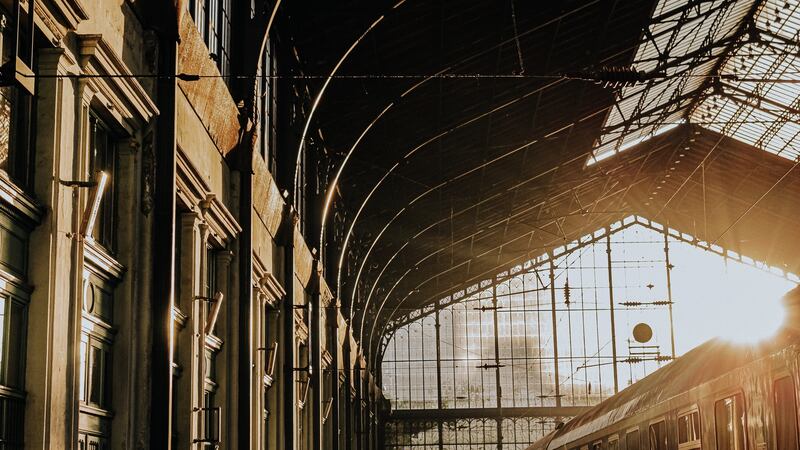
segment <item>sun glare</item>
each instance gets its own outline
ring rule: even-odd
[[[680,324],[681,332],[677,334],[683,344],[682,353],[704,341],[715,337],[739,344],[755,344],[773,338],[782,326],[786,316],[786,311],[781,298],[795,284],[787,280],[762,270],[739,263],[730,261],[725,264],[712,264],[712,258],[719,257],[706,253],[692,252],[691,256],[687,253],[680,270],[682,284],[677,286],[677,297],[683,300],[675,323]]]
[[[720,338],[732,342],[742,344],[754,344],[762,342],[774,337],[781,327],[786,316],[786,312],[779,298],[770,297],[766,298],[757,295],[749,296],[743,293],[729,299],[729,306],[721,310],[717,326],[717,333]]]

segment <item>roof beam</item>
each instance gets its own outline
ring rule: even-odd
[[[561,407],[515,407],[493,408],[459,408],[412,410],[395,410],[390,413],[389,420],[416,421],[453,420],[472,418],[498,418],[515,417],[538,418],[552,418],[573,417],[588,411],[591,407],[577,406],[563,406]]]

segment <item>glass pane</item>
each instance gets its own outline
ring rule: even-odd
[[[95,224],[92,234],[95,240],[109,250],[114,250],[113,243],[114,232],[115,198],[114,192],[115,186],[116,152],[113,138],[107,127],[96,117],[90,116],[90,133],[90,178],[95,179],[99,171],[105,172],[109,176],[98,210]]]
[[[102,406],[103,378],[104,370],[103,363],[103,350],[90,344],[89,349],[89,372],[90,376],[89,385],[89,403]]]
[[[80,363],[79,386],[79,400],[85,402],[86,402],[86,383],[87,361],[87,348],[88,346],[87,341],[88,337],[84,334],[81,335],[80,350]]]
[[[666,427],[665,422],[662,421],[655,424],[650,425],[649,430],[649,434],[650,450],[666,450],[667,446],[666,437]]]
[[[718,450],[744,450],[744,407],[742,395],[738,394],[716,402],[715,407],[715,422]]]
[[[689,416],[685,415],[678,418],[678,444],[684,443],[689,441]]]
[[[24,346],[24,339],[26,328],[26,309],[24,304],[11,301],[9,310],[10,316],[8,323],[8,337],[7,374],[5,384],[11,387],[19,388],[23,388],[23,369],[22,369],[25,351]]]
[[[700,418],[698,412],[693,412],[691,415],[691,431],[690,436],[692,440],[701,440],[700,431]]]
[[[6,298],[0,297],[0,369],[5,365],[6,361],[5,349],[6,345],[6,326],[7,318],[6,305],[8,300]],[[4,385],[6,381],[3,376],[0,380]],[[0,374],[2,374],[1,370]]]
[[[12,117],[14,94],[14,87],[0,87],[0,169],[9,171],[10,148],[10,144]]]

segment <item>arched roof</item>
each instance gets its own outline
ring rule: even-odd
[[[782,30],[767,29],[761,14],[775,6],[768,0],[670,0],[634,2],[608,0],[545,2],[467,0],[430,2],[342,1],[283,4],[312,98],[322,91],[307,137],[324,141],[328,162],[320,184],[333,190],[323,247],[326,276],[345,305],[352,303],[356,336],[363,321],[381,325],[393,319],[391,311],[426,306],[453,291],[629,215],[638,213],[735,251],[796,272],[800,269],[797,240],[790,237],[800,221],[799,178],[792,160],[769,153],[765,139],[735,139],[737,130],[703,122],[715,96],[752,107],[765,101],[736,91],[740,81],[710,76],[722,73],[754,35],[777,42]],[[642,81],[620,88],[590,81],[604,67],[632,67],[647,73]],[[782,21],[789,28],[795,4]],[[792,112],[782,123],[797,123]]]

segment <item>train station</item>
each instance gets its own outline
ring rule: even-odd
[[[800,0],[304,0],[0,0],[0,450],[800,450]]]

